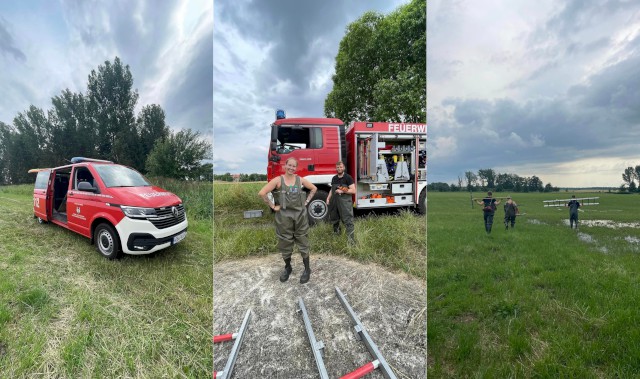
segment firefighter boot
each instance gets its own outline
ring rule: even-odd
[[[286,258],[285,260],[284,258],[285,264],[285,268],[283,272],[282,272],[280,276],[280,280],[281,282],[285,282],[288,280],[290,273],[291,275],[292,269],[291,262],[291,258]]]
[[[333,225],[333,231],[334,235],[340,235],[341,233],[341,229],[339,225]]]
[[[307,257],[308,258],[303,258],[304,267],[305,267],[304,271],[300,279],[300,283],[303,284],[308,282],[309,280],[311,271],[309,265],[309,258]]]

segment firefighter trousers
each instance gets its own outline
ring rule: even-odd
[[[331,195],[330,210],[330,222],[332,223],[334,231],[338,232],[340,228],[340,220],[344,223],[347,233],[347,235],[350,241],[354,240],[353,206],[351,195],[346,194],[342,195],[336,194]]]
[[[277,248],[281,254],[283,259],[291,258],[295,244],[297,245],[302,258],[309,258],[310,245],[308,235],[309,229],[308,220],[305,207],[300,210],[292,209],[282,209],[275,213],[276,234],[278,238]]]

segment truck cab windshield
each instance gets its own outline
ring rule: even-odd
[[[151,185],[141,174],[134,170],[124,166],[116,165],[93,165],[99,174],[106,187],[132,187],[149,186]]]

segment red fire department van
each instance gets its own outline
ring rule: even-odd
[[[161,188],[152,185],[139,173],[131,168],[108,161],[78,157],[71,159],[71,164],[53,168],[29,170],[37,173],[34,191],[34,215],[40,223],[50,222],[73,231],[91,239],[99,253],[109,259],[116,259],[121,252],[129,254],[149,254],[178,243],[186,237],[187,222],[185,210],[181,200],[178,196]]]
[[[308,206],[309,219],[312,224],[328,219],[328,207],[326,203],[332,177],[336,174],[335,165],[338,160],[345,162],[347,171],[355,181],[354,209],[373,209],[393,207],[414,207],[421,215],[426,212],[426,182],[427,159],[426,152],[427,124],[419,123],[354,122],[347,126],[338,118],[286,118],[283,111],[277,111],[276,120],[271,126],[271,140],[268,155],[267,179],[270,180],[284,173],[284,165],[287,159],[291,157],[298,159],[298,174],[316,185],[318,191]]]

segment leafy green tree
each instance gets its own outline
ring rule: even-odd
[[[333,88],[325,100],[325,115],[329,117],[337,117],[348,123],[355,120],[367,120],[404,122],[426,122],[426,0],[413,0],[385,17],[374,12],[368,12],[349,25],[340,45],[336,60]]]
[[[144,106],[138,115],[136,125],[140,145],[137,150],[138,154],[136,157],[137,167],[144,168],[146,159],[153,149],[158,140],[163,141],[169,136],[170,132],[168,127],[165,122],[165,113],[160,105],[152,104],[153,105]]]
[[[74,93],[66,88],[61,94],[52,98],[52,103],[53,107],[48,113],[49,122],[51,126],[51,165],[62,164],[67,160],[75,156],[87,156],[91,157],[96,155],[96,136],[95,131],[92,127],[87,113],[87,101],[85,96],[81,93]]]
[[[10,183],[9,179],[8,168],[10,164],[9,159],[10,157],[8,153],[10,142],[11,144],[12,130],[11,126],[0,121],[0,185],[4,185]]]
[[[209,142],[201,138],[199,133],[186,129],[174,134],[170,134],[166,139],[157,141],[153,149],[146,160],[146,168],[148,173],[153,176],[160,176],[181,179],[199,180],[201,176],[205,175],[202,162],[205,159],[212,159],[212,147]]]
[[[97,151],[99,156],[119,163],[136,167],[136,156],[140,154],[138,150],[139,145],[135,125],[134,109],[138,99],[138,93],[133,88],[133,78],[128,65],[123,65],[120,59],[116,57],[113,63],[105,61],[104,65],[100,65],[97,71],[92,70],[88,78],[88,90],[87,94],[89,115],[91,122],[97,132]]]
[[[627,167],[624,171],[622,175],[622,178],[625,183],[630,187],[632,182],[634,182],[635,174],[635,169],[632,167]]]
[[[467,190],[470,191],[474,190],[475,182],[477,181],[477,177],[476,174],[471,171],[467,171],[465,172],[465,176],[467,183]]]
[[[478,172],[478,177],[482,181],[483,187],[486,182],[486,188],[492,189],[495,188],[495,180],[496,174],[494,170],[492,169],[480,169]]]

